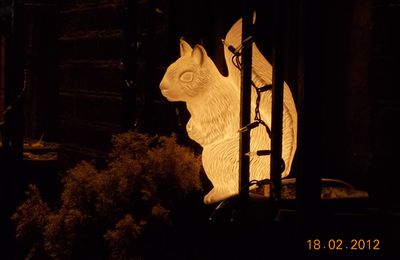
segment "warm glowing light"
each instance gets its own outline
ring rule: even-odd
[[[239,163],[239,132],[238,134],[240,115],[240,70],[233,65],[231,60],[233,55],[225,45],[225,58],[229,73],[227,77],[221,75],[213,62],[208,56],[205,49],[201,45],[197,45],[193,48],[181,38],[180,43],[180,51],[181,57],[169,66],[160,84],[161,93],[170,101],[185,101],[191,117],[186,127],[189,137],[203,146],[202,159],[204,170],[214,187],[204,198],[204,203],[214,203],[238,193]],[[285,82],[284,91],[283,132],[282,155],[286,166],[282,178],[289,174],[296,147],[297,125],[297,114],[291,91]],[[253,82],[259,87],[272,83],[272,66],[259,51],[255,44],[253,44]],[[270,174],[270,156],[250,156],[250,180],[259,180],[269,178]],[[264,127],[257,127],[251,131],[250,152],[270,149],[270,139]],[[270,127],[271,124],[271,103],[272,95],[271,91],[262,93],[260,110],[262,118]],[[241,42],[241,19],[232,26],[226,37],[225,43],[239,49]],[[252,118],[254,118],[256,92],[252,91]]]

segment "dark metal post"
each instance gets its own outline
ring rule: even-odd
[[[5,96],[5,101],[6,109],[4,121],[5,121],[4,130],[4,143],[3,143],[6,156],[9,156],[7,160],[14,162],[18,165],[22,159],[24,127],[23,98],[22,92],[24,84],[24,69],[25,61],[24,57],[23,20],[23,4],[21,0],[16,0],[12,3],[11,28],[10,35],[7,42],[6,59]]]
[[[271,130],[272,134],[271,141],[271,152],[270,177],[271,181],[270,198],[275,201],[279,201],[281,198],[281,185],[282,159],[282,127],[283,105],[284,77],[283,79],[284,63],[284,23],[285,19],[284,14],[285,1],[279,0],[275,0],[274,5],[274,12],[273,55],[273,67],[272,90],[272,107]]]
[[[241,95],[240,100],[241,104],[240,115],[240,128],[244,127],[250,123],[251,107],[251,88],[252,66],[252,41],[246,43],[244,42],[248,37],[253,35],[253,25],[252,21],[253,15],[253,0],[242,2],[243,9],[242,32],[242,46],[243,44],[242,55],[241,88]],[[239,241],[240,253],[242,257],[247,257],[248,251],[248,209],[249,189],[248,185],[249,181],[249,172],[250,168],[249,159],[245,154],[250,151],[250,131],[245,131],[240,133],[239,156],[239,183],[240,209],[240,218],[239,222],[240,226],[240,237]]]
[[[136,20],[137,20],[136,13],[137,5],[136,1],[125,0],[124,3],[124,17],[123,15],[124,23],[123,32],[125,44],[124,49],[124,57],[123,61],[124,67],[123,75],[125,82],[125,84],[122,90],[122,129],[126,131],[131,129],[136,126],[138,118],[136,118],[136,108],[137,106],[136,101],[137,81],[136,70],[135,66],[137,61],[137,50],[138,46],[137,43]]]
[[[302,259],[310,253],[304,246],[305,240],[319,231],[318,223],[319,219],[321,183],[322,155],[321,137],[322,127],[321,100],[323,84],[321,76],[322,72],[322,50],[323,16],[322,12],[323,8],[323,1],[313,1],[301,0],[299,7],[299,75],[303,75],[298,79],[298,90],[299,96],[298,100],[299,122],[298,129],[299,129],[297,154],[299,165],[296,179],[297,217],[297,259]]]
[[[253,15],[252,1],[243,1],[243,11],[244,9],[242,25],[242,44],[244,45],[242,52],[242,60],[241,83],[241,95],[240,128],[244,127],[250,123],[251,105],[251,88],[252,66],[252,44],[243,43],[243,41],[252,35],[253,27],[252,21]],[[249,190],[248,186],[249,180],[249,157],[244,154],[250,151],[250,131],[245,131],[240,133],[240,142],[239,149],[240,157],[239,170],[240,174],[239,183],[239,188],[241,199],[247,199]]]
[[[24,66],[25,62],[24,51],[24,36],[23,32],[24,18],[24,13],[23,2],[20,0],[14,0],[11,4],[10,13],[8,17],[10,24],[6,24],[10,32],[6,36],[5,87],[4,91],[6,112],[4,118],[3,149],[2,168],[8,170],[2,170],[1,196],[6,199],[1,198],[2,212],[0,218],[0,237],[2,249],[2,256],[6,259],[10,259],[15,257],[14,252],[16,249],[13,237],[15,235],[10,218],[11,214],[15,209],[18,201],[23,193],[19,178],[22,176],[22,170],[24,127],[23,93],[24,79]]]
[[[23,151],[24,125],[24,117],[23,104],[24,70],[25,61],[24,52],[24,36],[23,32],[24,18],[24,13],[23,2],[20,0],[16,0],[11,3],[11,7],[9,17],[9,32],[6,36],[5,74],[4,82],[5,86],[4,91],[5,101],[4,126],[2,139],[3,143],[4,159],[8,166],[8,169],[13,169],[7,172],[6,177],[7,188],[13,187],[16,182],[16,175],[21,174],[16,168],[21,166]],[[14,203],[15,188],[12,188],[9,201]]]

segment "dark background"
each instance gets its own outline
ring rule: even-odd
[[[9,1],[0,1],[0,113],[11,105],[12,109],[5,114],[0,114],[3,143],[0,162],[2,213],[2,235],[10,232],[8,217],[22,197],[28,182],[37,182],[49,190],[49,197],[60,178],[52,173],[67,169],[82,159],[95,158],[101,163],[110,147],[111,135],[134,128],[152,134],[166,134],[177,133],[181,143],[192,146],[199,151],[199,147],[186,136],[185,124],[189,116],[183,103],[168,103],[160,94],[158,85],[166,69],[179,55],[178,38],[183,37],[191,44],[202,43],[222,73],[226,73],[221,41],[228,29],[242,14],[241,1],[161,0],[124,1],[120,0],[50,1]],[[312,211],[319,207],[315,199],[319,192],[318,179],[324,177],[345,180],[359,189],[368,191],[370,196],[367,208],[374,212],[366,215],[371,219],[371,230],[385,237],[389,254],[395,254],[396,237],[399,231],[399,174],[398,161],[400,100],[397,79],[400,68],[400,2],[396,0],[346,0],[316,1],[294,0],[286,2],[285,15],[285,80],[290,85],[299,113],[299,144],[291,176],[303,178],[306,189],[300,192],[299,210],[304,213],[305,219],[313,219]],[[25,165],[22,159],[22,137],[38,139],[43,135],[43,140],[60,144],[59,161],[54,165]],[[272,60],[272,1],[255,1],[257,14],[256,31],[256,43],[267,59]]]

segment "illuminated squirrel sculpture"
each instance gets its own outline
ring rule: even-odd
[[[220,73],[201,45],[197,45],[193,48],[181,38],[180,43],[180,53],[181,57],[169,66],[160,84],[161,93],[170,101],[185,101],[191,117],[186,126],[189,137],[198,143],[203,147],[202,158],[203,167],[214,187],[204,198],[204,202],[208,204],[220,201],[238,193],[239,161],[239,152],[240,88],[240,70],[231,62],[233,54],[226,46],[224,52],[229,74],[226,78]],[[286,165],[281,177],[288,176],[293,158],[296,148],[297,124],[297,113],[290,89],[285,82],[284,91],[283,130],[282,157]],[[272,67],[253,42],[253,70],[252,81],[259,87],[272,83]],[[250,156],[250,180],[258,180],[270,178],[270,156]],[[251,138],[250,151],[265,150],[270,150],[270,139],[264,127],[260,126],[251,130]],[[272,95],[270,90],[261,94],[260,110],[262,119],[267,125],[271,126],[271,103]],[[225,42],[236,48],[241,45],[241,19],[232,26],[226,37]],[[252,118],[254,118],[256,92],[252,89]]]

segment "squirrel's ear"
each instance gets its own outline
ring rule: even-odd
[[[192,51],[192,49],[190,45],[182,38],[180,40],[180,55],[183,56],[188,53],[191,53]]]
[[[196,45],[194,48],[191,56],[194,61],[199,65],[202,66],[206,58],[207,54],[204,48],[200,45]]]

